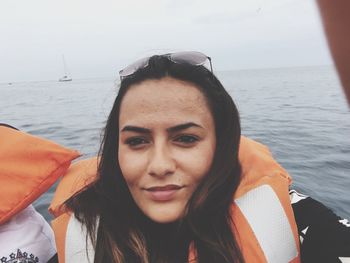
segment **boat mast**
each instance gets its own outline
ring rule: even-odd
[[[68,77],[68,70],[66,64],[65,58],[63,54],[62,55],[63,62],[64,68],[64,76]]]

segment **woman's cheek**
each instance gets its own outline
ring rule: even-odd
[[[134,152],[121,149],[121,153],[118,156],[119,165],[121,169],[123,175],[126,181],[131,183],[144,173],[146,169],[145,165],[145,161],[140,154],[134,153]]]
[[[186,175],[191,176],[193,180],[198,181],[199,181],[204,178],[206,174],[207,174],[211,167],[213,156],[213,151],[211,147],[199,147],[198,149],[194,148],[193,150],[187,151],[182,153],[180,163],[183,165],[180,165],[181,169],[185,172]]]

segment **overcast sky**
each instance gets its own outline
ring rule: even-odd
[[[64,54],[70,72],[73,78],[93,78],[97,77],[116,78],[118,70],[139,58],[152,54],[180,50],[196,50],[201,51],[212,57],[214,69],[221,70],[332,64],[321,25],[317,7],[313,0],[146,0],[93,0],[0,0],[0,82],[35,80],[55,80],[63,75],[62,53]]]

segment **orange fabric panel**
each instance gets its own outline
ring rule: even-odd
[[[299,253],[298,257],[294,259],[291,263],[296,263],[300,262],[300,244],[298,230],[293,210],[290,203],[290,199],[289,194],[286,194],[286,191],[288,191],[288,187],[289,186],[285,185],[284,186],[279,183],[274,182],[272,185],[283,207],[288,219],[290,225],[293,232],[294,240],[297,247],[297,250]]]
[[[264,184],[268,184],[273,188],[281,203],[287,216],[293,232],[295,242],[297,246],[297,250],[300,251],[299,237],[295,220],[294,213],[290,204],[290,200],[288,192],[292,180],[287,171],[276,162],[268,148],[264,145],[243,136],[241,138],[239,153],[239,158],[242,168],[242,180],[238,189],[235,194],[235,199],[240,197],[252,189]],[[295,263],[300,262],[300,254],[299,257],[295,258],[291,263]]]
[[[290,185],[291,179],[287,172],[273,159],[272,155],[267,147],[261,144],[246,137],[242,136],[241,138],[239,152],[239,160],[241,164],[242,172],[242,179],[238,188],[235,194],[235,199],[241,197],[245,193],[259,185],[261,178],[265,177],[281,176],[285,178]],[[286,191],[288,192],[288,188]]]
[[[47,191],[68,168],[72,160],[79,156],[78,152],[61,146],[48,140],[33,136],[4,126],[0,126],[0,180],[1,184],[0,199],[0,224],[4,223],[16,214],[25,208],[34,201],[42,194]]]
[[[238,206],[234,203],[232,206],[232,221],[235,223],[232,225],[232,229],[235,234],[236,239],[238,243],[245,262],[254,263],[266,263],[266,259],[264,253],[261,248],[259,243],[254,234],[249,224],[242,213]]]
[[[57,251],[59,263],[65,263],[65,250],[66,236],[68,224],[71,216],[71,214],[67,213],[65,213],[51,221],[51,225],[55,234],[55,240]]]
[[[232,213],[232,221],[235,223],[232,226],[232,230],[235,234],[235,237],[240,249],[245,262],[254,263],[267,263],[264,253],[261,248],[258,241],[255,236],[249,224],[242,213],[237,205],[234,202],[231,209]],[[196,257],[196,251],[192,243],[189,250],[189,254],[188,261],[189,263],[193,263],[197,262]]]
[[[298,257],[291,261],[290,263],[295,263],[300,262],[300,251],[299,236],[297,226],[295,220],[294,213],[290,203],[289,190],[289,184],[290,180],[284,177],[281,177],[279,173],[274,176],[266,177],[262,178],[261,183],[262,184],[269,184],[273,189],[277,195],[278,198],[283,207],[284,211],[286,214],[293,233],[295,243],[299,254]]]
[[[67,200],[76,193],[95,180],[97,175],[98,157],[94,157],[89,159],[79,161],[71,165],[57,187],[52,201],[49,208],[49,212],[56,217],[60,215],[65,212],[64,203]]]

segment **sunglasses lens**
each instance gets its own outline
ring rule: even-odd
[[[187,51],[183,52],[180,52],[161,55],[162,56],[164,56],[168,58],[175,63],[182,64],[188,64],[196,66],[204,65],[207,60],[209,60],[211,69],[212,72],[212,70],[210,58],[204,54],[200,52],[194,51]],[[147,67],[149,62],[150,57],[146,57],[139,60],[128,66],[119,72],[120,78],[122,79],[133,74],[138,70]]]
[[[144,68],[148,65],[149,57],[147,57],[138,60],[132,64],[123,69],[119,72],[119,74],[121,78],[131,75],[137,71],[139,69]]]
[[[207,56],[200,52],[192,51],[187,51],[185,52],[180,52],[171,54],[170,57],[171,60],[176,63],[185,63],[198,66],[198,65],[202,65],[205,63],[208,58]]]

